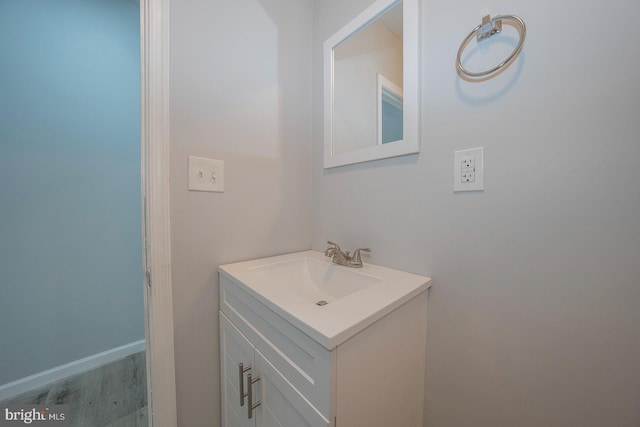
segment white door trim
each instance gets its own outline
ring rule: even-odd
[[[169,10],[169,0],[140,0],[141,68],[141,149],[143,212],[144,269],[146,273],[145,288],[145,322],[147,342],[147,377],[149,425],[155,427],[177,427],[177,421],[171,270],[170,220],[169,141]]]

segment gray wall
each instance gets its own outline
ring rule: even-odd
[[[634,182],[634,166],[640,160],[639,135],[640,91],[636,78],[640,57],[634,38],[640,7],[631,0],[610,3],[501,1],[484,5],[472,2],[422,2],[422,154],[329,170],[322,169],[322,42],[370,2],[366,0],[323,0],[312,2],[260,0],[209,2],[192,0],[171,3],[172,81],[172,252],[179,425],[216,425],[219,416],[218,289],[216,270],[218,264],[309,248],[323,250],[326,239],[336,239],[348,247],[367,245],[375,250],[369,261],[434,277],[430,300],[427,372],[426,424],[430,426],[631,426],[639,424],[640,296],[640,192]],[[520,14],[530,30],[523,54],[510,69],[494,80],[477,84],[460,81],[453,70],[458,45],[485,12]],[[484,145],[486,157],[486,192],[452,195],[452,151]],[[224,194],[187,192],[186,183],[188,154],[225,160],[226,190]],[[620,12],[612,22],[601,20],[613,10]],[[584,32],[610,24],[609,31]]]
[[[311,46],[312,4],[310,0],[232,0],[214,1],[184,0],[171,3],[171,207],[173,298],[178,416],[180,426],[219,425],[220,388],[218,332],[218,264],[308,249],[311,242]],[[187,192],[187,168],[189,155],[219,159],[225,161],[225,193]]]
[[[430,294],[425,427],[555,426],[640,426],[640,189],[637,170],[640,159],[640,85],[638,79],[640,52],[636,35],[640,6],[636,0],[594,1],[456,1],[422,2],[422,152],[418,155],[323,171],[322,98],[322,42],[371,2],[367,0],[327,0],[315,2],[313,56],[313,249],[323,250],[329,238],[349,248],[366,246],[374,249],[369,261],[434,277]],[[488,13],[514,13],[523,17],[529,29],[524,51],[515,64],[498,78],[482,83],[464,83],[455,74],[455,58],[461,40]],[[485,146],[486,192],[471,194],[452,194],[452,164],[453,150]],[[604,31],[606,16],[614,19]]]
[[[131,1],[45,0],[2,0],[0,4],[0,193],[0,356],[0,385],[5,383],[125,344],[144,339],[140,209],[139,81],[139,6]]]

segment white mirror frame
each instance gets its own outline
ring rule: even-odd
[[[328,168],[411,154],[420,153],[419,125],[420,121],[419,102],[419,0],[402,0],[403,10],[403,140],[387,144],[380,145],[373,141],[371,146],[366,148],[334,154],[333,145],[334,55],[334,48],[386,11],[402,1],[400,0],[378,0],[347,24],[324,43],[324,168]]]

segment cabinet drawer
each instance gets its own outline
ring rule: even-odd
[[[295,388],[315,407],[318,412],[328,419],[330,415],[330,387],[333,376],[331,359],[335,356],[335,352],[330,352],[282,318],[239,286],[223,275],[220,275],[220,309],[233,323]]]

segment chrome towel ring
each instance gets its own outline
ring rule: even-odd
[[[483,18],[482,23],[473,29],[463,41],[458,51],[457,58],[457,68],[458,72],[467,77],[478,78],[488,76],[498,71],[509,64],[515,59],[522,49],[526,35],[526,27],[524,22],[520,17],[513,15],[497,15],[492,18],[488,15]],[[472,72],[464,68],[461,63],[461,56],[465,48],[475,34],[478,42],[486,39],[502,31],[502,20],[506,20],[514,22],[518,28],[520,35],[519,42],[515,49],[506,59],[496,66],[488,70],[480,72]]]

